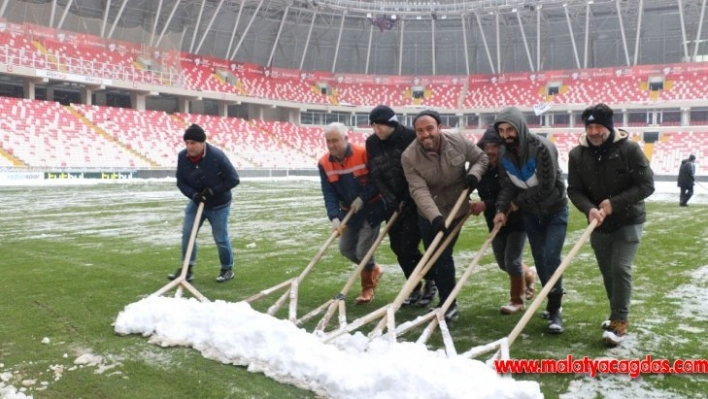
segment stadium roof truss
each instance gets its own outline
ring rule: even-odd
[[[708,52],[704,24],[706,0],[454,0],[428,1],[345,0],[0,0],[0,17],[15,22],[27,22],[80,33],[96,34],[105,39],[124,40],[142,43],[148,46],[276,67],[349,73],[423,75],[461,75],[646,64],[675,63],[698,59]]]

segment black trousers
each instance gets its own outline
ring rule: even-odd
[[[418,216],[415,208],[405,210],[399,216],[389,231],[389,239],[391,249],[396,256],[399,264],[407,280],[423,256],[420,249],[421,235],[418,223]]]
[[[689,185],[691,186],[681,186],[680,189],[681,189],[680,196],[680,205],[686,205],[693,194],[693,189],[694,189],[693,185]]]

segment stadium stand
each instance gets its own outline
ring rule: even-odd
[[[182,135],[185,128],[183,121],[176,119],[161,111],[140,111],[124,108],[108,107],[72,104],[72,107],[105,132],[123,145],[128,149],[133,150],[151,161],[155,166],[166,167],[174,167],[176,163],[176,155],[184,146]]]
[[[55,102],[50,102],[0,97],[0,128],[8,135],[2,145],[5,150],[28,165],[38,167],[77,167],[81,168],[104,167],[127,168],[146,168],[151,166],[148,161],[132,154],[123,146],[109,136],[100,134],[78,118],[70,110]]]

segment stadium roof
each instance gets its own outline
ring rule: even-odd
[[[0,0],[0,16],[16,22],[28,22],[76,32],[95,34],[110,40],[126,40],[160,48],[277,67],[334,72],[423,75],[490,73],[645,64],[678,63],[707,53],[708,28],[703,29],[706,2],[702,0],[454,0],[425,1],[348,0]]]

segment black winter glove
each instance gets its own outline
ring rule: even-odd
[[[199,192],[193,194],[192,199],[194,202],[198,204],[206,201],[206,197],[201,193],[197,193]]]
[[[390,198],[388,199],[384,199],[385,204],[387,213],[392,213],[397,210],[398,210],[398,203],[394,198]]]
[[[474,191],[477,187],[479,182],[476,176],[467,174],[465,178],[465,182],[470,192]]]
[[[443,234],[447,233],[447,230],[445,225],[445,221],[443,217],[443,216],[438,215],[440,216],[435,217],[432,222],[432,229],[434,234],[436,234],[440,232],[443,232]]]
[[[201,195],[205,198],[207,198],[213,196],[213,192],[212,189],[208,188],[206,188],[202,190]]]

